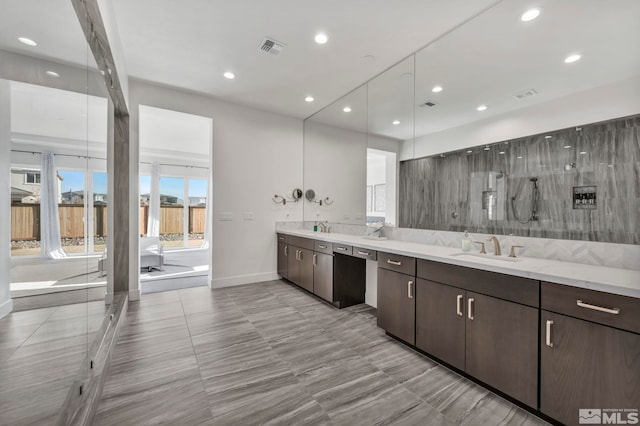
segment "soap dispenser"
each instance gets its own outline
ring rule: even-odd
[[[462,251],[470,251],[472,246],[472,244],[471,240],[467,231],[465,230],[461,245]]]

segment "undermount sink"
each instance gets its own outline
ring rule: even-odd
[[[496,256],[492,254],[484,254],[472,252],[459,252],[451,255],[457,257],[463,256],[467,256],[476,258],[480,258],[486,260],[502,262],[517,262],[521,260],[518,258],[503,256]]]

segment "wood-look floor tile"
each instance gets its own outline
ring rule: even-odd
[[[382,372],[363,376],[337,387],[320,392],[314,395],[316,399],[327,412],[334,423],[340,425],[367,425],[382,424],[400,416],[405,412],[419,405],[422,401],[404,387],[397,384]]]
[[[398,414],[398,416],[388,420],[388,424],[395,426],[455,426],[455,423],[445,418],[445,416],[429,404],[424,402],[408,410]],[[489,423],[476,423],[475,426],[485,425],[489,426],[493,424]]]
[[[198,369],[195,367],[190,369],[181,371],[168,376],[159,377],[149,381],[133,384],[126,389],[115,392],[112,384],[107,380],[111,392],[103,395],[94,421],[94,425],[146,425],[157,424],[180,425],[198,425],[212,419],[208,404],[208,400],[203,388]]]
[[[458,423],[462,421],[489,392],[489,391],[474,383],[443,367],[438,365],[425,371],[424,373],[405,382],[404,385],[414,393],[443,413],[448,419]]]
[[[229,323],[213,326],[208,332],[192,336],[193,347],[198,355],[229,346],[253,340],[261,340],[261,335],[255,329],[249,321],[246,320],[242,322]]]
[[[434,367],[438,364],[426,357],[409,348],[394,341],[390,338],[386,337],[380,340],[379,344],[368,348],[364,356],[367,360],[393,378],[398,382],[401,383],[419,376],[429,369]]]
[[[500,397],[492,393],[489,393],[478,402],[460,424],[466,426],[473,426],[481,424],[532,426],[538,426],[547,425],[548,423],[517,407]]]
[[[268,343],[261,339],[256,339],[224,347],[222,347],[196,356],[200,367],[201,375],[204,379],[250,369],[255,367],[273,364],[279,362],[279,357],[272,349]]]
[[[246,322],[247,318],[236,307],[218,309],[186,315],[186,318],[190,334],[193,336],[203,334],[209,332],[214,327],[225,324],[242,322]]]

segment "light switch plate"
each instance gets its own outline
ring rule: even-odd
[[[222,221],[231,221],[233,220],[233,216],[232,212],[220,212],[219,215],[219,220]]]

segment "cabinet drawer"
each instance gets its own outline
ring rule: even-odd
[[[542,309],[555,312],[637,333],[640,333],[640,299],[603,292],[546,282],[542,282],[541,305]]]
[[[314,251],[322,253],[331,254],[333,253],[332,244],[332,243],[327,242],[323,241],[319,241],[315,240],[314,243]]]
[[[348,255],[352,255],[353,251],[353,250],[352,246],[338,243],[333,243],[333,252]]]
[[[278,233],[277,236],[277,241],[280,243],[288,243],[289,237],[288,235]]]
[[[289,244],[298,247],[307,249],[312,250],[314,249],[314,240],[302,237],[293,236],[289,236]]]
[[[416,259],[411,257],[404,256],[398,255],[382,252],[378,252],[377,256],[378,258],[378,267],[381,268],[403,273],[408,275],[415,276],[416,268]]]
[[[462,288],[464,289],[534,307],[539,307],[539,282],[535,280],[477,269],[461,266],[420,259],[417,265],[417,277]]]
[[[377,251],[369,249],[360,248],[354,246],[353,249],[353,256],[366,259],[369,260],[373,260],[373,261],[377,260]]]

